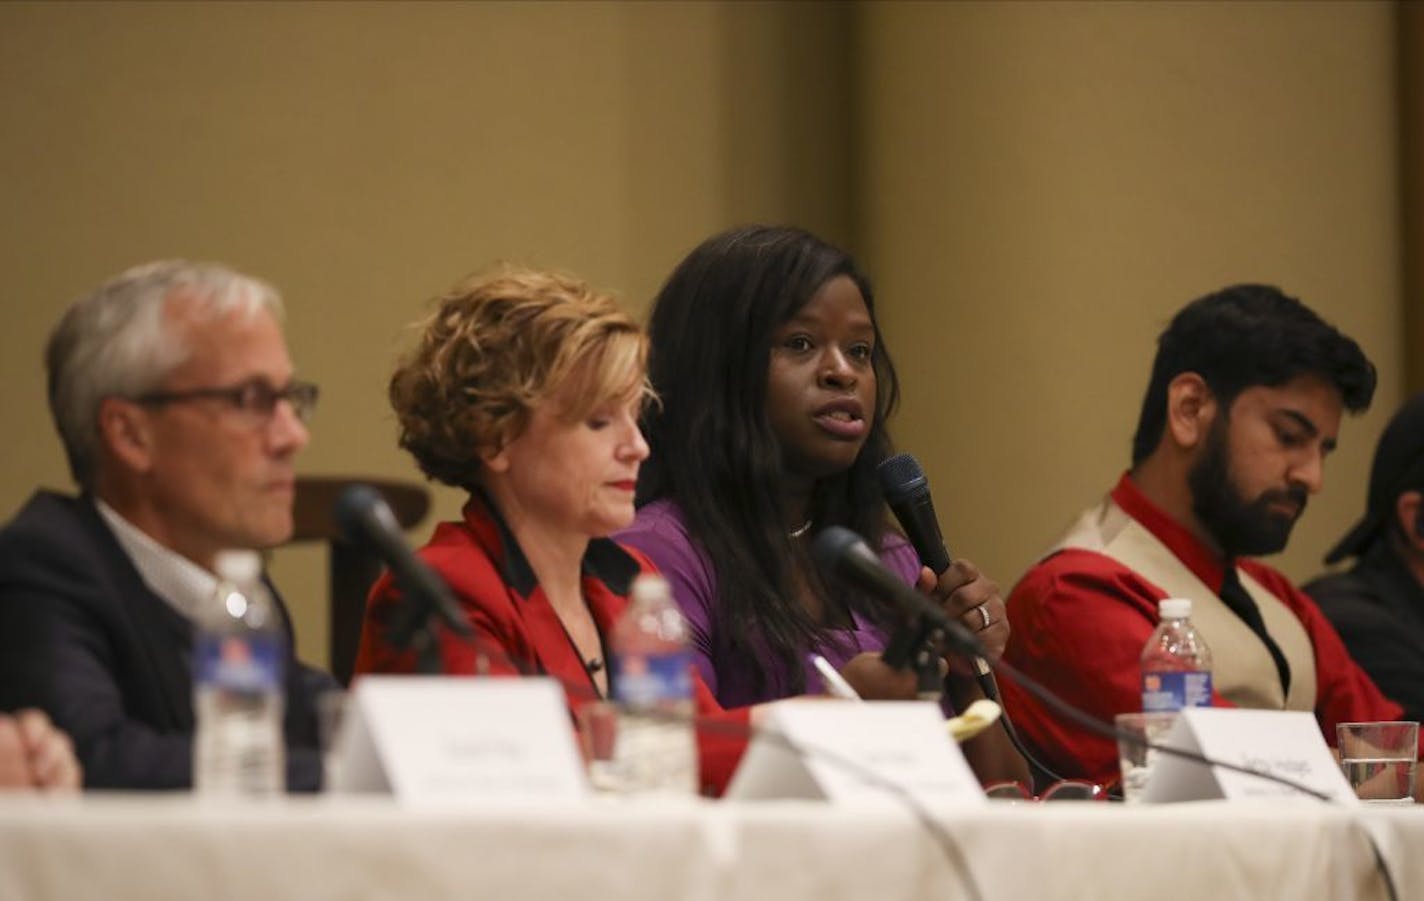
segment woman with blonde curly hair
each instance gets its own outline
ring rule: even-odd
[[[446,581],[467,616],[492,674],[548,674],[563,683],[571,708],[608,696],[605,639],[625,607],[633,578],[654,569],[644,556],[605,537],[632,522],[638,469],[649,453],[637,421],[650,392],[645,373],[647,341],[640,327],[609,297],[564,276],[524,270],[506,270],[464,280],[439,299],[416,347],[396,368],[388,393],[399,423],[400,442],[428,477],[470,492],[461,521],[441,523],[418,555]],[[399,587],[387,572],[371,590],[356,668],[358,672],[412,672],[415,655],[391,646],[386,623],[400,596]],[[699,713],[719,715],[721,727],[698,736],[704,788],[724,785],[744,744],[746,712],[723,713],[699,679],[696,686]],[[442,629],[439,642],[444,672],[469,675],[477,669],[476,646]]]

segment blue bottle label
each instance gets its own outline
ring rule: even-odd
[[[200,635],[196,642],[194,665],[196,684],[245,693],[281,689],[285,642],[277,635]]]
[[[1210,707],[1212,703],[1212,685],[1210,672],[1196,671],[1144,673],[1142,679],[1142,711],[1147,712],[1177,711],[1187,707]]]
[[[669,701],[682,701],[691,698],[693,693],[692,664],[690,651],[670,654],[614,656],[610,664],[614,701],[632,707],[646,707]]]

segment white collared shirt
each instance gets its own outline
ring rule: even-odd
[[[215,575],[159,543],[124,518],[103,501],[95,498],[96,507],[125,553],[138,571],[145,585],[188,621],[198,621],[203,613],[213,605],[217,582]]]

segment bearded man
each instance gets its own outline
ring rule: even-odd
[[[1279,572],[1253,559],[1282,551],[1310,496],[1322,488],[1324,459],[1335,447],[1343,412],[1359,413],[1370,405],[1376,382],[1376,372],[1357,344],[1296,300],[1267,285],[1237,285],[1196,300],[1178,312],[1161,338],[1133,444],[1132,465],[1102,502],[1087,511],[1014,588],[1007,604],[1012,635],[1004,659],[1047,684],[1076,706],[1104,720],[1141,708],[1140,653],[1159,621],[1156,602],[1169,596],[1192,599],[1192,621],[1212,651],[1214,705],[1313,712],[1332,746],[1337,722],[1398,719],[1402,713],[1352,660],[1335,630],[1312,601]],[[1113,740],[1087,733],[1005,680],[1004,694],[1015,723],[1036,754],[1057,773],[1108,783],[1117,777],[1117,750]]]

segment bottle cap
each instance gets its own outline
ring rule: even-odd
[[[633,582],[630,601],[671,600],[671,592],[669,584],[662,575],[655,573],[644,573],[637,576]]]
[[[260,553],[250,550],[226,550],[218,553],[215,558],[214,565],[216,573],[220,579],[238,585],[248,584],[260,578],[262,563]]]
[[[1183,598],[1167,598],[1158,602],[1159,618],[1164,619],[1182,619],[1190,617],[1192,608],[1192,600]]]

